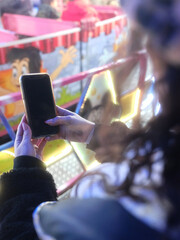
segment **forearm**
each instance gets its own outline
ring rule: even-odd
[[[0,181],[1,194],[0,197],[0,204],[1,204],[10,199],[16,197],[21,194],[42,194],[46,193],[47,198],[52,198],[52,200],[56,200],[56,190],[54,182],[52,176],[45,169],[45,164],[41,161],[40,160],[33,157],[27,156],[21,156],[14,159],[14,165],[13,170],[7,173],[5,173],[1,176]]]
[[[2,175],[0,179],[0,187],[1,191],[0,198],[0,223],[1,225],[0,236],[4,236],[0,239],[6,239],[6,233],[8,237],[8,226],[12,225],[11,231],[13,238],[17,234],[25,234],[24,236],[31,234],[35,235],[32,225],[32,213],[35,208],[42,202],[47,201],[55,201],[57,198],[55,185],[52,177],[45,169],[45,165],[39,160],[35,158],[26,156],[22,156],[14,159],[14,169],[9,172]],[[20,228],[21,223],[23,227]]]

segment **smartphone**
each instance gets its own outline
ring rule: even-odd
[[[32,131],[32,138],[38,138],[57,134],[58,132],[58,126],[50,126],[45,123],[46,120],[56,117],[55,103],[53,91],[51,81],[49,75],[45,73],[43,73],[38,74],[33,74],[21,75],[20,80],[21,91],[24,104],[28,123]]]

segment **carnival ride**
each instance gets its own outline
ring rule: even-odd
[[[121,59],[116,62],[97,68],[86,71],[67,78],[57,80],[53,82],[54,89],[59,88],[68,84],[81,82],[86,79],[86,84],[82,95],[75,111],[87,118],[99,123],[109,123],[112,121],[122,121],[128,125],[128,127],[134,127],[136,117],[141,118],[141,121],[146,122],[151,116],[155,115],[155,109],[156,103],[153,97],[153,78],[151,74],[147,69],[147,59],[145,53],[140,53],[133,57],[126,59]],[[70,143],[60,140],[59,140],[48,143],[44,152],[43,157],[49,171],[52,172],[59,190],[59,193],[68,187],[88,169],[98,163],[93,152],[87,149],[84,144]],[[125,81],[121,84],[121,75],[119,75],[119,83],[123,92],[119,93],[115,87],[117,79],[112,79],[112,70],[130,62],[135,60],[136,59],[136,65],[127,76]],[[6,171],[12,168],[12,164],[14,156],[13,148],[7,148],[7,142],[6,145],[2,147],[5,149],[0,152],[0,163],[2,171]],[[0,107],[20,100],[22,95],[18,93],[0,97]],[[14,139],[13,131],[8,122],[4,122],[7,131],[12,138],[12,143]],[[106,96],[108,90],[110,91],[108,100],[102,102],[103,96]],[[88,100],[92,103],[91,108],[86,109]],[[128,88],[125,86],[131,78],[131,84],[129,84]],[[109,112],[110,107],[112,110],[114,105],[116,110]],[[137,77],[132,78],[132,74]],[[84,111],[89,114],[84,115]],[[135,70],[136,75],[133,74]],[[5,117],[1,119],[4,121]]]
[[[47,72],[50,74],[52,81],[72,75],[110,62],[116,53],[117,46],[126,39],[128,27],[126,15],[122,14],[117,16],[117,11],[108,9],[107,15],[103,9],[102,17],[103,21],[97,22],[93,30],[83,27],[78,22],[68,22],[59,20],[45,19],[19,15],[9,14],[2,15],[2,22],[5,29],[0,32],[5,35],[0,44],[0,96],[6,95],[20,91],[19,84],[19,78],[22,73]],[[62,105],[66,104],[67,107],[77,103],[82,93],[82,83],[75,84],[71,83],[54,92],[56,100],[58,105]],[[15,131],[20,120],[16,117],[24,112],[22,102],[16,102],[5,106],[2,111]],[[0,127],[0,137],[5,134],[2,124]],[[13,40],[17,37],[17,41],[9,41],[9,39]],[[110,16],[111,12],[111,18],[104,20]],[[10,31],[8,36],[7,31]],[[5,41],[5,36],[7,37]]]
[[[149,62],[145,52],[140,52],[126,59],[120,59],[115,62],[113,60],[118,46],[126,40],[128,29],[128,24],[126,16],[120,11],[99,7],[99,13],[102,17],[102,21],[96,23],[94,29],[87,29],[74,22],[66,22],[58,20],[42,19],[8,14],[4,14],[2,19],[5,30],[0,31],[0,35],[5,34],[3,40],[0,44],[0,135],[0,165],[1,173],[12,169],[14,155],[13,144],[15,137],[15,131],[24,111],[19,87],[18,78],[22,73],[41,72],[48,72],[52,78],[56,104],[66,108],[77,104],[75,111],[84,117],[97,123],[109,123],[115,120],[124,122],[130,127],[134,127],[137,118],[144,122],[149,118],[155,114],[157,103],[153,96],[153,76],[152,76]],[[59,140],[48,143],[44,150],[43,157],[49,171],[53,174],[58,190],[58,194],[60,194],[70,187],[85,171],[98,163],[93,152],[86,149],[85,145]],[[118,68],[118,75],[115,77],[114,73]]]

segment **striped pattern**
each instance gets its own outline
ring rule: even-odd
[[[49,53],[53,52],[56,48],[61,46],[65,48],[67,48],[74,45],[79,42],[88,42],[89,37],[94,38],[98,37],[100,34],[105,33],[105,35],[107,35],[111,33],[114,29],[118,27],[120,32],[122,31],[124,27],[126,27],[128,23],[127,21],[127,17],[124,15],[120,16],[118,16],[113,18],[96,23],[94,30],[83,29],[83,30],[77,27],[70,29],[44,35],[36,37],[32,37],[15,41],[9,43],[1,44],[0,47],[0,65],[7,63],[7,54],[9,50],[15,47],[18,48],[25,48],[31,46],[38,48],[41,52],[45,53]]]
[[[73,76],[67,77],[62,79],[58,79],[53,82],[53,88],[62,87],[75,82],[81,81],[89,76],[91,77],[92,76],[95,74],[97,74],[104,71],[113,69],[114,68],[121,65],[126,62],[131,61],[135,58],[136,60],[140,62],[141,69],[139,82],[138,85],[141,88],[143,86],[145,77],[147,61],[146,51],[143,50],[136,54],[136,56],[123,59],[120,59],[115,62],[99,67],[88,70],[84,72],[79,73]],[[22,99],[20,91],[15,93],[12,93],[8,95],[0,96],[0,107]]]

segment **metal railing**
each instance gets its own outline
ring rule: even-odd
[[[140,76],[139,80],[138,85],[142,87],[143,82],[144,82],[146,70],[146,53],[144,50],[135,54],[134,56],[122,59],[120,59],[115,62],[108,64],[79,73],[73,76],[67,77],[53,81],[53,85],[54,89],[62,87],[67,85],[73,83],[81,81],[86,78],[88,78],[89,84],[93,75],[98,74],[107,70],[111,70],[117,67],[136,59],[136,60],[140,62],[141,69],[143,69],[144,70],[140,72]],[[12,147],[14,142],[15,136],[15,134],[12,128],[8,122],[8,121],[1,110],[0,111],[0,118],[7,131],[7,132],[12,140],[13,141],[11,141],[0,146],[0,151],[9,148],[7,147]],[[17,93],[12,93],[7,95],[1,96],[0,97],[0,107],[13,103],[22,99],[21,92],[15,92]],[[66,108],[70,106],[79,102],[80,99],[80,102],[76,109],[80,109],[79,108],[84,98],[82,95],[81,99],[78,98],[67,104],[62,105],[63,108]],[[86,90],[82,92],[85,93]]]

